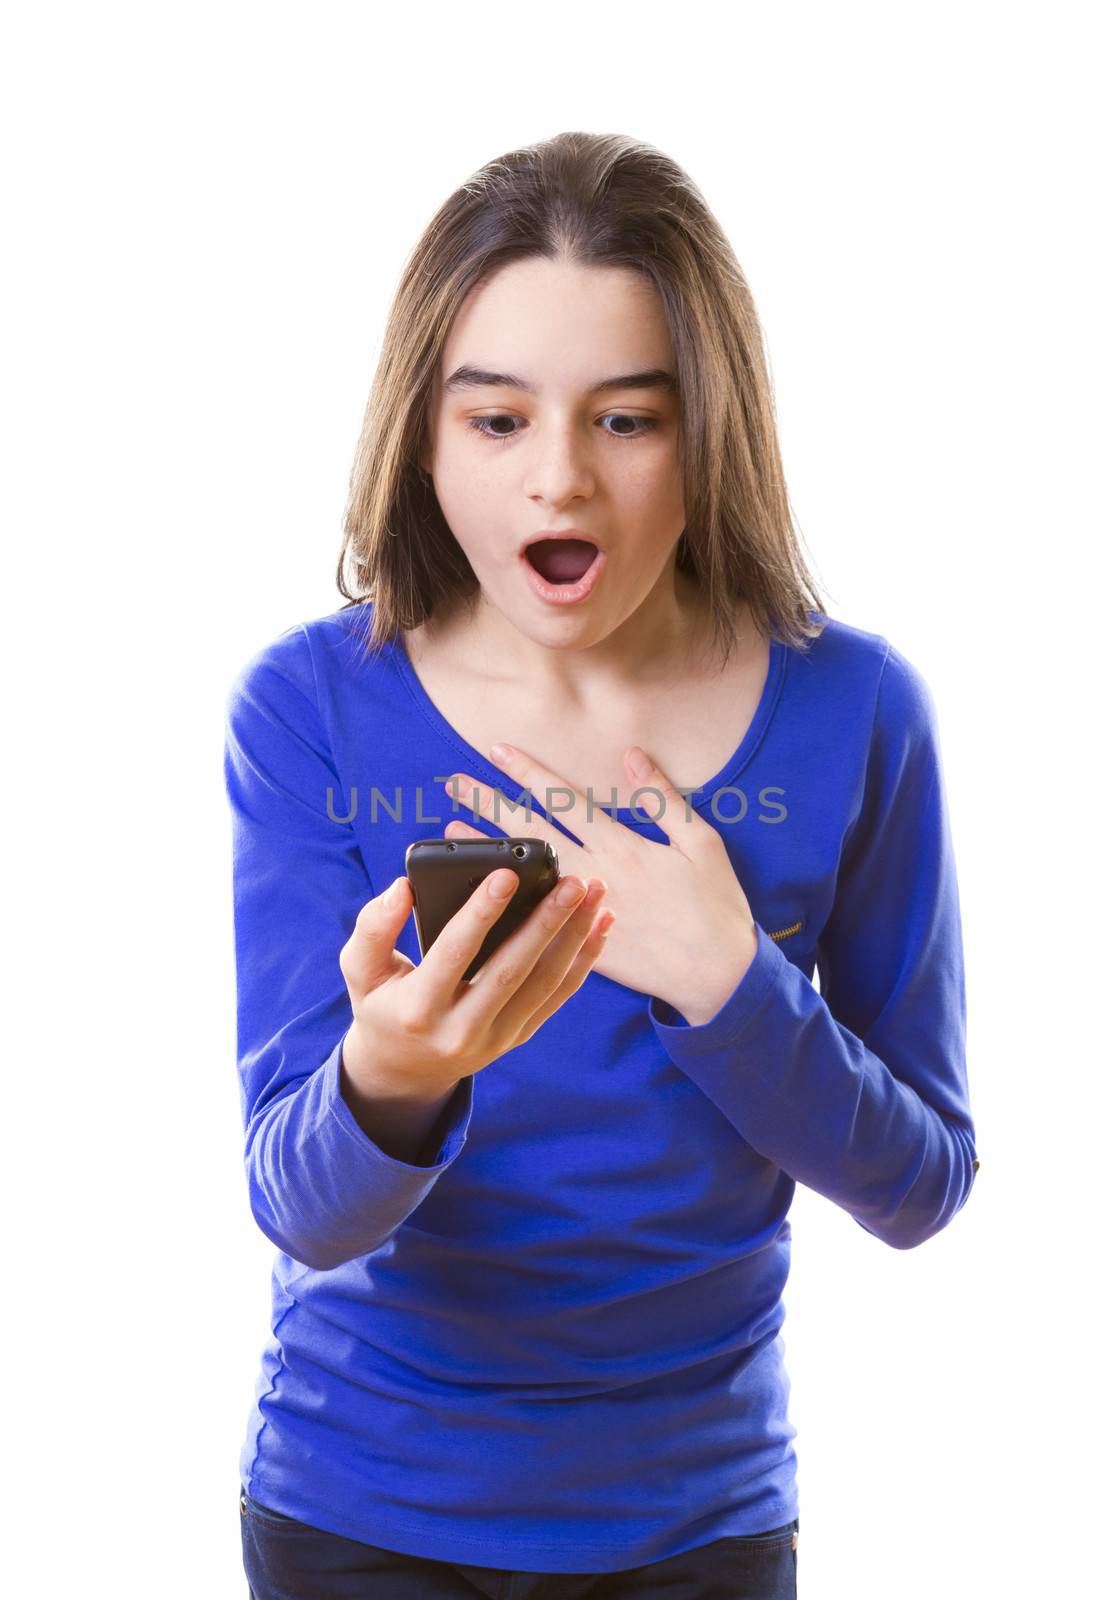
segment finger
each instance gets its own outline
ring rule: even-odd
[[[410,914],[413,902],[409,882],[402,875],[380,894],[372,898],[361,907],[349,939],[339,954],[339,965],[352,996],[359,999],[392,972],[394,965],[395,943]]]
[[[601,802],[616,803],[619,797],[590,796],[590,817],[588,795],[524,752],[515,751],[501,759],[500,765],[524,790],[522,797],[516,803],[493,785],[476,784],[464,773],[453,774],[447,782],[447,790],[479,814],[501,825],[520,808],[526,815],[526,827],[530,829],[534,802],[542,807],[547,817],[533,819],[533,828],[554,827],[547,819],[553,817],[591,849],[599,849],[604,841],[604,832],[620,826],[601,807]],[[563,835],[554,830],[550,832],[548,841],[556,845]]]
[[[635,808],[644,811],[669,840],[689,856],[693,856],[697,849],[710,847],[711,840],[704,836],[704,832],[717,842],[719,835],[693,808],[686,797],[662,769],[637,745],[624,753],[624,765],[635,781],[631,801]],[[631,765],[631,756],[637,758]]]
[[[578,871],[578,863],[567,861],[566,852],[574,852],[582,862],[584,857],[578,846],[550,822],[536,813],[525,795],[516,803],[493,785],[475,783],[464,774],[454,774],[447,780],[446,787],[452,799],[467,808],[476,816],[501,829],[509,836],[535,837],[553,846],[566,867]],[[488,837],[461,821],[451,820],[444,830],[448,837],[451,829],[466,829],[466,836]]]
[[[454,819],[445,825],[444,834],[447,838],[466,838],[479,839],[487,843],[492,836],[458,819]],[[554,830],[549,830],[549,841],[557,851],[559,865],[568,870],[572,865],[566,858],[566,847],[583,861],[587,859],[581,851],[562,835],[557,834]],[[540,837],[545,840],[545,830],[538,836],[536,828],[527,827],[525,837]],[[561,878],[567,874],[562,871]]]
[[[461,1009],[467,1005],[477,1025],[508,1042],[502,1047],[507,1049],[536,1009],[545,1003],[553,990],[560,984],[601,911],[605,885],[601,879],[591,879],[585,897],[567,914],[562,910],[562,922],[557,928],[541,906],[532,920],[535,926],[532,938],[526,942],[517,936],[530,929],[520,929],[500,948],[472,982]]]
[[[502,798],[497,802],[495,795],[485,786],[476,785],[477,795],[472,795],[466,803],[479,815],[495,826],[502,827],[508,836],[538,838],[554,847],[562,871],[584,876],[591,856],[559,829],[536,815],[515,819],[504,808]],[[491,836],[459,819],[452,819],[444,828],[445,837],[464,837],[488,840]],[[454,787],[457,781],[456,776],[448,781]],[[511,826],[517,820],[519,826]]]
[[[602,879],[593,879],[587,885],[573,876],[561,880],[553,891],[542,899],[530,915],[495,951],[474,977],[456,1003],[456,1010],[472,1029],[501,1031],[499,1019],[521,987],[529,981],[555,938],[575,916],[583,919],[577,925],[581,939],[585,935],[606,888]],[[532,999],[516,1013],[523,1021],[538,1001]],[[539,984],[539,999],[549,986]]]
[[[467,823],[455,819],[446,824],[444,832],[447,837],[463,837],[487,839],[489,836]]]
[[[607,935],[615,919],[615,912],[599,910],[560,981],[549,995],[541,1000],[535,1010],[518,1025],[519,1030],[513,1041],[514,1046],[525,1043],[550,1016],[581,986],[605,947]],[[567,939],[567,928],[560,938]]]
[[[447,922],[424,955],[418,968],[420,1009],[429,1017],[452,1005],[465,971],[481,948],[489,930],[510,903],[519,886],[519,875],[512,869],[503,866],[489,873]]]

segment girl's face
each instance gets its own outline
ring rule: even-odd
[[[452,326],[435,383],[424,468],[431,473],[440,508],[481,585],[480,605],[490,605],[538,645],[578,647],[600,642],[633,615],[661,626],[674,605],[676,544],[685,525],[675,368],[669,335],[656,289],[635,271],[532,258],[509,264],[468,296]],[[540,530],[593,540],[602,552],[591,592],[570,603],[554,603],[538,595],[521,549]]]

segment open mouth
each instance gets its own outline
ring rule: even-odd
[[[575,538],[539,540],[526,548],[525,558],[547,583],[569,585],[579,582],[597,557],[597,547],[589,541]]]

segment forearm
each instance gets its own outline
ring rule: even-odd
[[[247,1130],[246,1164],[252,1212],[263,1233],[284,1252],[316,1270],[327,1270],[378,1248],[417,1207],[462,1148],[472,1111],[471,1078],[465,1078],[435,1109],[425,1106],[404,1125],[395,1121],[395,1107],[373,1105],[368,1132],[342,1089],[342,1047],[336,1043],[326,1062],[295,1089],[258,1112]],[[422,1161],[412,1161],[403,1153],[429,1137],[437,1141],[420,1152]],[[434,1132],[431,1125],[440,1118],[440,1131]]]
[[[382,1090],[367,1091],[356,1084],[342,1059],[340,1066],[340,1087],[342,1095],[362,1131],[386,1154],[396,1160],[419,1166],[430,1165],[434,1154],[431,1136],[440,1123],[442,1113],[455,1093],[456,1085],[450,1085],[443,1094],[430,1098],[387,1093]]]
[[[837,1023],[809,979],[762,933],[757,960],[741,984],[705,1026],[681,1026],[652,1003],[653,1023],[670,1056],[725,1114],[750,1145],[794,1178],[848,1210],[862,1227],[896,1248],[912,1248],[945,1226],[966,1199],[975,1173],[973,1131],[959,1087],[963,1079],[959,1030],[954,1026],[936,1034],[907,1016],[901,1023],[895,1062],[919,1087],[895,1077],[888,1064],[847,1028]]]

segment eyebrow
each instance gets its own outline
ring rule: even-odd
[[[534,394],[536,387],[524,378],[515,375],[486,370],[464,363],[456,369],[444,384],[444,390],[451,393],[479,387],[515,389]],[[658,389],[673,395],[679,394],[679,384],[674,375],[662,368],[652,368],[601,379],[586,392],[591,395],[627,389]]]

